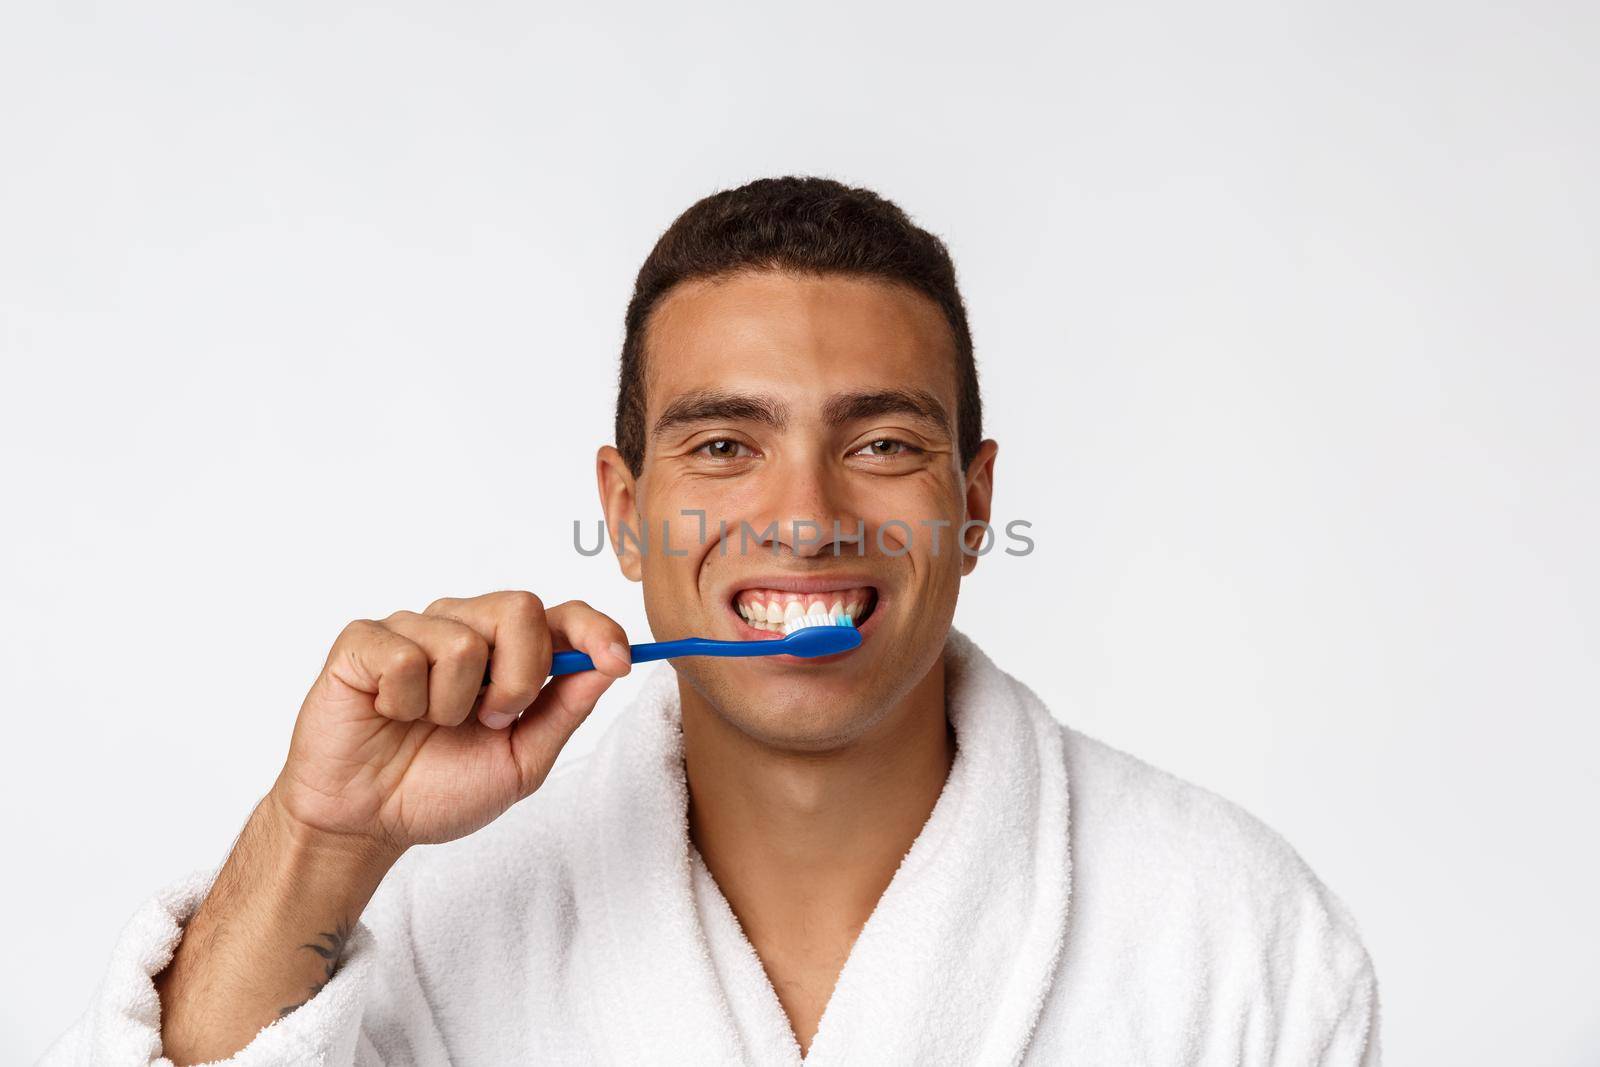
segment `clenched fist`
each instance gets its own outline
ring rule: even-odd
[[[612,682],[631,670],[627,639],[618,623],[577,600],[547,610],[532,592],[504,591],[471,598],[435,600],[422,614],[402,610],[383,619],[353,621],[340,634],[300,710],[286,762],[271,792],[278,806],[293,822],[312,831],[370,840],[379,850],[398,853],[411,845],[455,840],[482,827],[541,786],[560,750]],[[590,655],[597,670],[547,679],[553,649],[576,648]]]

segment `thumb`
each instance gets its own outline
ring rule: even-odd
[[[557,677],[546,684],[535,701],[521,716],[512,728],[510,740],[514,759],[519,769],[521,785],[520,796],[525,798],[541,786],[562,748],[595,707],[599,699],[616,679],[596,669]]]

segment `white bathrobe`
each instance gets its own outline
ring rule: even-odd
[[[592,753],[562,766],[536,795],[469,839],[411,851],[384,881],[355,931],[343,967],[309,1003],[261,1031],[229,1064],[797,1064],[1370,1065],[1379,1062],[1374,972],[1350,916],[1279,836],[1232,804],[1059,725],[1036,697],[957,632],[950,635],[948,706],[958,745],[950,776],[930,816],[854,945],[804,1061],[756,953],[688,838],[676,673],[663,665]],[[130,921],[89,1012],[46,1056],[45,1064],[163,1064],[154,976],[165,966],[212,876],[207,872],[161,892]]]

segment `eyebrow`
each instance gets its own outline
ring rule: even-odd
[[[888,415],[904,415],[913,417],[949,430],[950,420],[942,403],[932,394],[922,390],[888,389],[841,394],[830,398],[823,407],[824,420],[833,426]]]
[[[787,424],[790,412],[786,405],[763,396],[712,391],[697,391],[678,398],[670,403],[653,424],[652,434],[658,436],[675,427],[717,421],[758,423],[781,431]],[[886,415],[907,415],[938,426],[948,432],[950,421],[944,405],[932,394],[922,390],[887,389],[863,391],[834,395],[825,402],[822,411],[824,421],[834,426]]]
[[[787,407],[760,396],[710,391],[702,391],[687,394],[672,401],[657,419],[653,427],[653,434],[659,436],[669,429],[683,425],[714,421],[754,422],[781,429],[787,424]]]

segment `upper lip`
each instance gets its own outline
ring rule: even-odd
[[[743,579],[727,586],[727,598],[731,599],[746,590],[757,589],[800,594],[833,592],[865,588],[870,588],[876,593],[881,593],[881,584],[865,576],[855,575],[823,575],[806,577],[794,576],[768,576]]]

